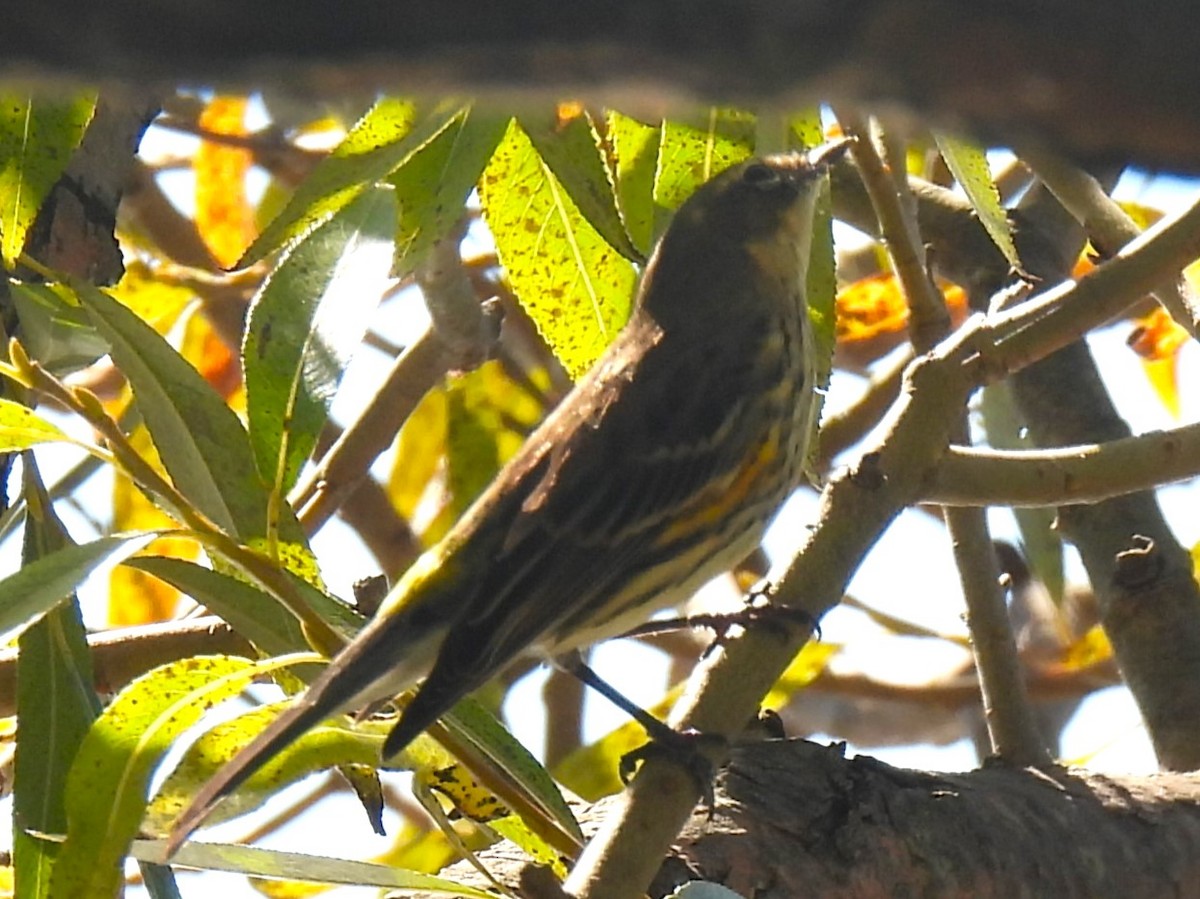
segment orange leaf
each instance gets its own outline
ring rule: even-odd
[[[880,274],[859,280],[838,293],[836,300],[837,306],[837,339],[839,343],[865,341],[887,334],[903,331],[907,327],[908,309],[896,278],[890,274]]]
[[[840,291],[836,299],[836,322],[839,364],[865,364],[884,355],[907,338],[908,308],[897,279],[891,274],[877,274],[857,281]],[[945,285],[942,290],[953,322],[957,325],[966,316],[966,294],[956,285]]]
[[[1149,314],[1134,321],[1135,326],[1127,341],[1131,349],[1145,360],[1172,360],[1176,357],[1181,346],[1186,343],[1189,337],[1186,331],[1180,326],[1160,307],[1155,307]]]
[[[255,236],[254,216],[245,192],[245,178],[253,160],[249,150],[214,141],[203,140],[192,162],[196,178],[196,226],[215,259],[226,268],[236,263]],[[211,134],[245,136],[244,115],[247,101],[241,97],[215,97],[201,114],[198,125]]]
[[[1074,280],[1079,280],[1092,272],[1096,267],[1096,257],[1092,255],[1093,251],[1089,243],[1082,251],[1073,268],[1071,276]]]
[[[556,110],[556,122],[557,128],[561,129],[573,120],[583,115],[585,110],[583,104],[578,101],[566,101],[558,103]]]
[[[1116,252],[1117,247],[1097,247],[1090,240],[1085,246],[1072,271],[1072,278],[1078,280],[1093,271],[1099,262]],[[1139,230],[1144,231],[1162,218],[1163,213],[1159,210],[1131,201],[1121,201],[1117,204],[1132,220]]]
[[[241,366],[238,358],[216,332],[204,315],[191,315],[187,321],[179,351],[200,373],[211,386],[237,411],[244,410],[244,397]]]
[[[1160,307],[1155,307],[1149,314],[1135,321],[1135,326],[1127,340],[1129,347],[1142,358],[1144,370],[1152,386],[1167,410],[1173,417],[1179,417],[1180,411],[1177,377],[1177,360],[1179,348],[1189,339],[1186,331],[1180,326]]]

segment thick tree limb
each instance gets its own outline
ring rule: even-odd
[[[1161,0],[1150,15],[1136,0],[1060,0],[1052,5],[1009,0],[982,5],[946,0],[794,0],[748,5],[731,0],[697,3],[624,1],[597,6],[521,0],[492,5],[455,0],[439,3],[347,1],[334,12],[325,5],[224,0],[199,5],[182,0],[124,0],[115,4],[60,0],[16,5],[8,14],[1,78],[26,84],[109,81],[219,84],[336,97],[372,95],[378,89],[412,93],[473,93],[513,101],[559,99],[568,93],[654,115],[696,100],[797,105],[820,99],[904,108],[1002,142],[1018,136],[1050,144],[1079,160],[1137,160],[1146,165],[1200,171],[1200,57],[1194,52],[1195,10],[1189,0]]]
[[[1200,897],[1200,778],[1193,774],[1118,778],[1063,767],[1041,772],[995,765],[965,774],[939,774],[896,769],[863,755],[847,761],[839,744],[828,747],[800,741],[773,741],[739,747],[719,782],[713,819],[701,811],[693,816],[660,872],[650,895],[662,896],[683,880],[708,879],[755,898],[811,896],[833,899],[904,895],[931,897],[994,896],[1121,897]],[[508,846],[482,854],[487,866],[503,880],[515,883],[524,860]],[[463,863],[443,873],[476,883],[479,875]],[[607,815],[614,802],[608,799],[591,809],[587,818]]]

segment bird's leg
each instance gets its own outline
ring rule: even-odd
[[[603,696],[639,723],[653,740],[670,740],[678,737],[679,733],[622,694],[595,672],[583,659],[582,655],[576,650],[556,657],[553,662],[556,667],[574,677]]]
[[[684,731],[675,730],[624,696],[586,664],[579,652],[573,651],[554,658],[554,664],[603,696],[639,723],[647,732],[651,742],[621,757],[620,774],[623,781],[628,782],[638,763],[653,755],[668,755],[684,767],[701,787],[707,808],[712,809],[712,764],[701,750],[705,741],[726,744],[725,738],[692,730]],[[745,607],[735,612],[702,614],[649,622],[624,634],[624,638],[642,636],[704,626],[714,631],[717,637],[704,654],[722,643],[732,626],[762,625],[787,631],[796,626],[821,637],[819,622],[804,609],[774,605],[767,600],[768,582],[764,580],[749,590]]]
[[[723,748],[727,741],[722,737],[691,730],[683,731],[675,730],[627,698],[601,677],[585,662],[579,652],[573,651],[557,657],[554,664],[603,696],[634,719],[646,730],[651,742],[621,757],[619,772],[623,781],[628,783],[638,763],[653,755],[665,755],[673,759],[687,770],[700,788],[707,808],[713,809],[712,764],[701,749],[715,744],[714,748]]]

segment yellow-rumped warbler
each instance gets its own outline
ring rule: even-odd
[[[611,346],[441,542],[421,557],[395,586],[371,623],[336,657],[303,695],[209,781],[175,825],[170,845],[178,845],[220,800],[301,733],[335,713],[360,709],[423,682],[384,743],[384,759],[398,752],[462,698],[530,650],[551,656],[622,633],[659,609],[679,603],[711,577],[737,564],[757,545],[770,518],[800,480],[812,426],[814,367],[805,285],[814,203],[825,162],[843,146],[835,143],[806,156],[789,153],[741,163],[707,182],[679,209],[646,268],[632,318]]]

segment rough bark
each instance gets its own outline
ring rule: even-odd
[[[828,899],[904,896],[944,899],[951,897],[1188,897],[1200,897],[1200,778],[1194,775],[1114,777],[1068,768],[1040,771],[992,765],[966,774],[934,774],[894,768],[864,755],[846,760],[841,747],[783,739],[739,747],[719,781],[713,817],[697,811],[660,872],[651,895],[661,897],[685,880],[710,879],[754,899],[817,897]],[[515,848],[502,844],[481,856],[492,872],[508,883],[518,883],[525,860]],[[444,872],[447,876],[485,885],[464,862]],[[589,810],[588,821],[603,817],[611,801],[607,800]]]
[[[1052,5],[1019,0],[965,5],[954,0],[786,0],[748,4],[731,0],[696,3],[623,0],[598,6],[533,0],[488,4],[451,0],[439,4],[350,0],[333,10],[319,3],[151,0],[102,3],[61,0],[17,5],[6,17],[5,51],[0,76],[9,81],[102,80],[239,85],[334,97],[385,89],[408,92],[472,92],[498,97],[554,98],[571,93],[653,113],[688,100],[797,103],[822,99],[897,106],[1002,141],[1023,137],[1046,141],[1081,160],[1125,160],[1194,171],[1200,168],[1200,58],[1194,51],[1196,9],[1186,0],[1162,0],[1150,14],[1135,0],[1060,0]]]

